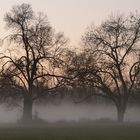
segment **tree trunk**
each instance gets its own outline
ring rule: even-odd
[[[118,122],[122,123],[124,121],[124,117],[126,109],[126,106],[124,105],[119,104],[118,106],[117,104],[117,118]]]
[[[27,122],[27,123],[32,121],[32,109],[33,103],[32,99],[29,95],[25,95],[24,98],[24,102],[23,115],[23,120],[21,121],[26,122]]]

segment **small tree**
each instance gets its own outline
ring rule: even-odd
[[[78,103],[84,101],[84,100],[93,96],[94,87],[93,85],[94,83],[90,81],[92,80],[93,82],[93,76],[88,74],[89,70],[91,71],[91,68],[94,72],[95,68],[95,61],[88,53],[84,52],[76,53],[73,51],[68,51],[66,57],[66,62],[68,62],[66,66],[65,67],[65,71],[66,77],[69,77],[69,79],[65,79],[65,82],[66,84],[69,88],[71,92],[71,97],[73,98],[74,102]]]
[[[19,105],[19,101],[22,99],[22,95],[24,91],[23,87],[18,84],[18,83],[14,78],[13,80],[13,76],[8,71],[4,71],[4,72],[0,74],[0,97],[1,103],[3,103],[7,105],[9,108],[9,106],[12,107],[20,107],[20,108],[22,107],[20,103]]]
[[[134,99],[139,105],[140,97],[140,93],[139,95],[140,89],[140,54],[139,53],[140,51],[138,51],[138,58],[136,62],[135,62],[131,68],[130,74],[131,78],[131,80],[134,84],[133,89],[132,99]]]

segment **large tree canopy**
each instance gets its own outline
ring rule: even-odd
[[[136,14],[135,15],[131,15],[127,17],[125,17],[121,15],[114,17],[109,18],[109,19],[102,23],[100,27],[94,28],[93,26],[89,28],[83,37],[83,42],[85,46],[88,51],[89,55],[93,57],[96,61],[96,65],[93,65],[92,69],[86,73],[90,75],[95,79],[93,80],[95,88],[98,88],[98,90],[103,91],[99,93],[100,96],[104,96],[109,98],[114,101],[118,111],[118,118],[121,122],[123,120],[124,112],[125,112],[128,100],[134,86],[134,80],[136,76],[136,74],[131,74],[133,70],[134,65],[137,60],[137,52],[140,41],[140,16]],[[93,69],[94,67],[94,71],[93,73]]]
[[[36,15],[29,4],[21,4],[13,7],[11,11],[5,15],[5,19],[7,26],[11,29],[11,33],[8,37],[12,43],[11,43],[17,50],[21,50],[19,54],[11,55],[7,55],[3,54],[2,58],[3,58],[5,62],[2,69],[8,71],[15,80],[24,88],[24,92],[23,96],[24,100],[24,111],[23,115],[24,119],[31,119],[32,115],[32,105],[34,100],[39,98],[51,92],[50,90],[60,86],[61,82],[62,76],[60,76],[61,68],[63,61],[61,60],[63,51],[63,47],[67,44],[67,39],[60,33],[55,33],[53,29],[50,25],[45,15],[41,13]],[[41,86],[43,91],[37,93],[37,86],[39,89],[39,85]]]

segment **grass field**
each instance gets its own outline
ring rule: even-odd
[[[33,126],[19,125],[1,125],[0,128],[0,140],[140,140],[140,124],[76,124],[66,125],[50,124],[48,125],[41,125],[43,126],[37,125]]]

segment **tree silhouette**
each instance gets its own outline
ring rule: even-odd
[[[30,121],[32,118],[32,107],[34,100],[35,100],[45,95],[50,93],[50,91],[55,89],[55,88],[60,86],[62,76],[59,75],[60,71],[62,62],[60,58],[63,50],[61,46],[65,46],[67,41],[64,37],[63,34],[59,33],[55,34],[46,17],[44,14],[40,13],[36,15],[29,4],[24,4],[23,4],[13,7],[11,11],[5,15],[5,20],[8,28],[12,29],[12,34],[6,38],[10,38],[11,44],[18,50],[23,51],[19,54],[15,55],[11,52],[10,55],[3,55],[2,57],[6,63],[3,66],[4,70],[5,68],[21,86],[24,87],[24,92],[23,96],[24,100],[23,119],[25,121]],[[43,91],[45,91],[37,92],[40,86]]]
[[[88,48],[88,52],[94,59],[98,57],[101,59],[96,59],[96,65],[94,73],[92,69],[87,72],[91,75],[92,75],[95,80],[93,80],[94,84],[94,85],[97,89],[101,91],[102,92],[97,93],[97,95],[109,98],[115,103],[117,109],[118,115],[118,121],[122,122],[124,118],[124,114],[127,107],[127,103],[129,98],[132,93],[132,90],[134,86],[134,80],[136,75],[132,75],[132,70],[134,66],[133,66],[136,60],[132,60],[131,58],[137,58],[136,54],[135,54],[138,49],[138,45],[140,38],[140,17],[138,14],[132,15],[125,17],[121,15],[114,17],[109,18],[109,19],[102,23],[100,27],[96,28],[92,27],[91,26],[85,34],[83,38],[84,45]]]

